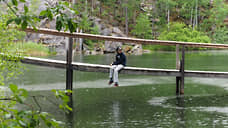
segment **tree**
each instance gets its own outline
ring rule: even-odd
[[[139,38],[151,39],[153,38],[152,35],[151,23],[147,15],[145,14],[141,14],[137,17],[136,21],[136,25],[134,26],[132,31],[131,32],[132,34]]]
[[[158,39],[161,40],[179,41],[190,42],[194,42],[209,43],[211,42],[210,38],[201,32],[200,32],[196,30],[192,30],[191,26],[187,26],[183,23],[179,23],[177,22],[175,23],[171,23],[169,31],[163,31],[160,35]]]
[[[176,5],[177,4],[176,1],[172,0],[159,0],[155,3],[157,4],[156,7],[157,7],[156,12],[153,12],[153,15],[157,15],[156,17],[160,19],[159,21],[159,25],[167,24],[169,27],[170,17],[171,14],[174,10],[175,12],[174,8]]]

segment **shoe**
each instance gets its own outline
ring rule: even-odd
[[[108,84],[111,85],[113,82],[113,80],[111,78]]]
[[[117,87],[120,85],[117,83],[115,83],[114,86]]]

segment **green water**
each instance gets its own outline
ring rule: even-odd
[[[202,78],[186,78],[185,85],[185,95],[182,97],[176,97],[175,92],[175,77],[146,76],[132,75],[120,75],[120,87],[116,88],[107,85],[108,79],[108,74],[102,73],[74,72],[74,90],[73,94],[74,108],[74,117],[67,119],[63,112],[58,110],[58,106],[56,105],[51,93],[45,89],[65,89],[65,70],[27,65],[26,64],[27,71],[16,81],[19,85],[33,91],[31,91],[31,95],[42,95],[48,98],[40,98],[40,103],[44,111],[47,111],[55,115],[57,119],[66,121],[70,127],[81,128],[168,128],[219,128],[228,127],[228,79]],[[202,52],[186,52],[186,70],[228,71],[228,51],[206,51]],[[128,66],[175,69],[175,53],[171,52],[154,52],[156,53],[146,54],[139,56],[127,56],[128,62]],[[99,55],[97,56],[76,56],[73,61],[101,64],[110,64],[114,55]],[[64,57],[49,57],[51,58],[64,60]]]

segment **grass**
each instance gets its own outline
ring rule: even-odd
[[[56,54],[56,52],[50,52],[48,47],[45,46],[41,44],[39,44],[32,42],[26,42],[24,43],[18,42],[12,45],[14,46],[12,48],[18,52],[24,54],[22,55],[35,56],[46,56]]]

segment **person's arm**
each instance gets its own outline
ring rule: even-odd
[[[117,62],[118,58],[117,60],[117,55],[116,55],[114,63],[113,61],[111,65],[117,65],[118,61]]]

